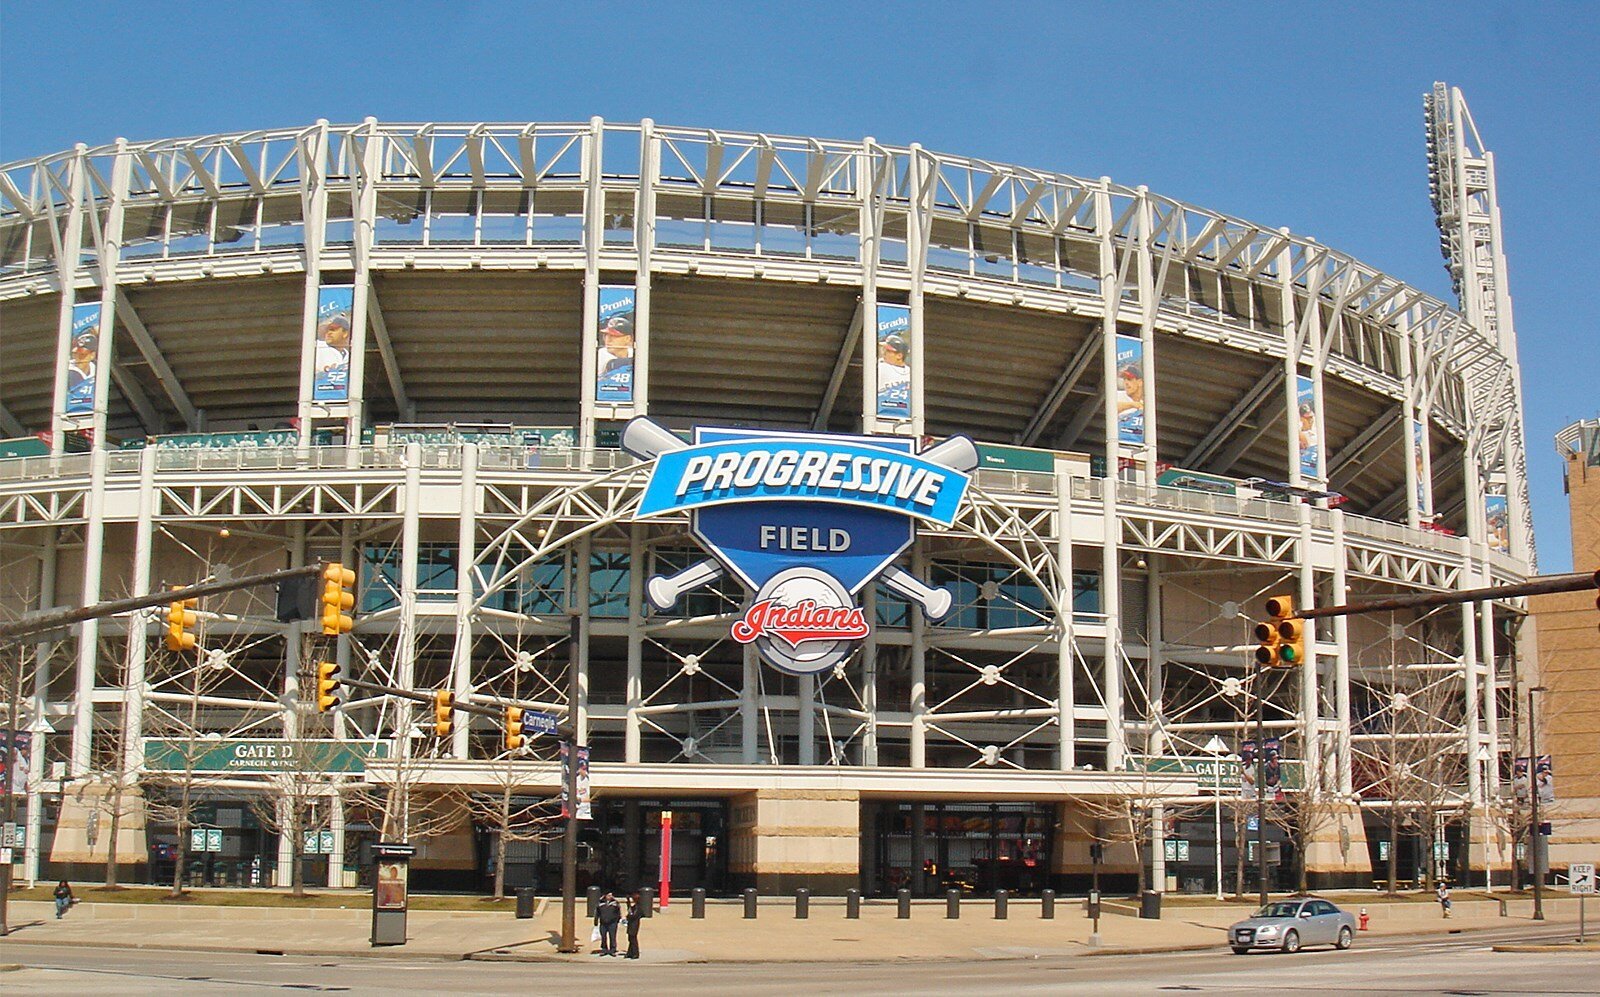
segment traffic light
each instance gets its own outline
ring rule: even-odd
[[[340,690],[341,679],[339,663],[335,662],[320,662],[317,666],[317,709],[319,713],[327,713],[341,704]]]
[[[447,690],[439,690],[434,693],[434,732],[437,737],[443,738],[451,736],[453,728],[454,693]]]
[[[338,563],[330,563],[323,570],[324,586],[322,597],[322,634],[335,636],[352,631],[353,626],[352,612],[356,601],[352,589],[356,580],[355,572]]]
[[[1296,666],[1304,662],[1304,621],[1294,617],[1293,598],[1284,594],[1268,598],[1264,608],[1271,619],[1258,623],[1253,630],[1258,645],[1254,654],[1258,665],[1263,668]]]
[[[507,707],[504,711],[504,746],[507,751],[514,751],[520,749],[525,741],[523,726],[523,709],[519,707]]]
[[[167,614],[168,632],[166,642],[168,649],[175,651],[194,650],[197,646],[197,637],[190,631],[198,622],[197,614],[192,610],[198,606],[198,599],[190,599],[171,602]]]

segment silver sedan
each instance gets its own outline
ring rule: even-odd
[[[1346,950],[1352,946],[1357,919],[1328,901],[1315,898],[1299,898],[1269,903],[1250,918],[1232,925],[1228,930],[1228,941],[1234,953],[1242,955],[1254,950],[1268,950],[1292,953],[1300,950],[1303,946],[1325,944]]]

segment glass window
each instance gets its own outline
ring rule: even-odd
[[[590,612],[593,617],[626,618],[628,613],[629,560],[626,552],[602,552],[591,555],[590,565]]]

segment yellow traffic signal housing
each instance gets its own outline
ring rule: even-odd
[[[451,735],[453,728],[454,692],[446,690],[439,690],[434,693],[434,732],[437,737],[443,738]]]
[[[197,646],[197,638],[191,631],[198,621],[197,614],[192,610],[198,606],[198,598],[171,602],[167,614],[168,632],[165,645],[171,650],[178,651],[194,650]]]
[[[1278,656],[1281,639],[1276,623],[1269,621],[1255,624],[1254,635],[1258,645],[1255,652],[1255,660],[1259,666],[1264,668],[1277,667],[1279,660]]]
[[[325,584],[321,599],[322,605],[322,634],[335,636],[350,632],[353,628],[353,613],[355,598],[352,589],[356,580],[355,572],[338,563],[330,563],[324,568],[323,575]]]
[[[523,722],[524,709],[517,707],[507,707],[504,711],[504,743],[506,751],[514,751],[519,749],[524,745]]]
[[[1283,666],[1299,666],[1306,661],[1305,646],[1305,621],[1299,618],[1292,618],[1279,621],[1277,626],[1280,642],[1278,651],[1280,660]]]
[[[341,704],[340,690],[341,678],[339,664],[335,662],[320,662],[317,666],[317,709],[319,713],[327,713]]]

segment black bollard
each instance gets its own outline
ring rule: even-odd
[[[994,896],[994,918],[1000,920],[1004,920],[1008,918],[1008,892],[1004,890],[996,890]]]
[[[758,894],[756,888],[746,888],[743,892],[744,911],[743,915],[745,919],[756,919],[757,915],[757,902]]]
[[[851,889],[847,891],[846,900],[845,915],[847,919],[859,919],[860,915],[861,895],[859,889]]]
[[[641,918],[649,918],[653,916],[656,899],[656,889],[651,887],[644,887],[639,890],[641,914]]]
[[[586,891],[587,917],[592,921],[597,915],[598,905],[602,892],[598,886],[589,886]]]
[[[1041,892],[1041,919],[1054,919],[1055,915],[1055,905],[1056,895],[1054,890],[1048,889]]]
[[[705,919],[706,890],[702,887],[696,887],[691,891],[692,907],[691,917],[694,919]]]
[[[946,897],[947,919],[959,919],[960,915],[960,894],[959,890],[951,889],[946,891]]]
[[[897,919],[909,919],[911,915],[911,899],[910,890],[901,888],[897,892]]]
[[[796,889],[795,900],[795,919],[808,919],[809,915],[809,909],[810,891],[805,888]]]

